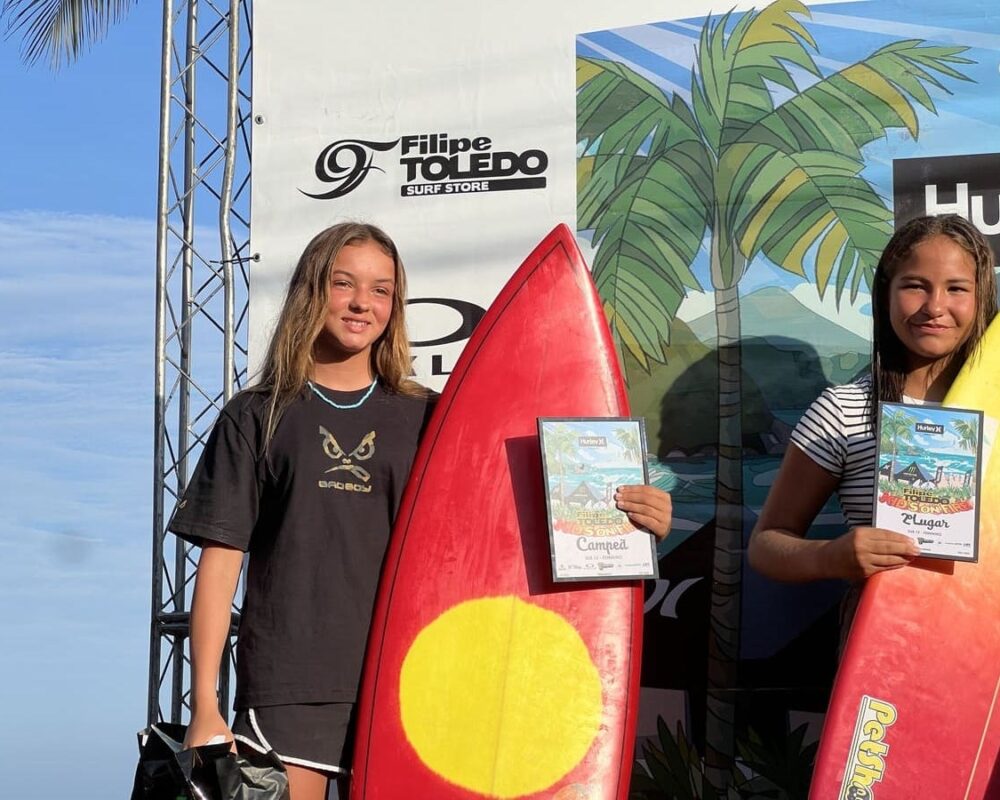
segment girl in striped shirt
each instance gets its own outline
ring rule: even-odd
[[[875,424],[879,400],[914,403],[939,403],[998,310],[993,252],[982,234],[970,223],[956,215],[916,218],[893,234],[876,267],[872,296],[873,342],[871,372],[850,384],[827,388],[808,409],[793,432],[781,466],[750,539],[748,557],[752,568],[773,579],[794,582],[834,578],[858,582],[880,571],[903,567],[920,553],[914,541],[902,534],[872,527],[876,451]],[[849,529],[832,540],[806,539],[806,532],[833,492],[837,492]]]

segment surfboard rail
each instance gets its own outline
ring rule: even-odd
[[[820,741],[810,793],[811,800],[911,800],[918,797],[963,800],[1000,800],[1000,713],[996,712],[1000,685],[1000,459],[995,442],[982,479],[979,563],[919,559],[908,567],[875,575],[865,586],[836,677]],[[1000,318],[991,324],[976,354],[966,363],[945,399],[945,405],[983,410],[989,419],[1000,420]]]
[[[615,349],[596,289],[570,230],[562,224],[545,237],[508,281],[474,331],[448,380],[417,453],[386,556],[373,618],[359,702],[352,798],[558,798],[562,800],[625,800],[630,782],[638,704],[642,619],[642,583],[555,584],[551,576],[536,420],[540,416],[627,416],[628,403]]]

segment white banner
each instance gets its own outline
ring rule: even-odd
[[[519,263],[551,228],[562,221],[576,229],[576,132],[575,37],[582,32],[707,13],[713,5],[705,0],[544,3],[521,0],[493,4],[460,2],[344,4],[307,0],[291,3],[255,0],[254,15],[252,252],[260,255],[252,270],[250,347],[251,375],[257,370],[282,301],[285,284],[299,254],[313,234],[336,221],[355,219],[379,224],[396,240],[407,268],[411,304],[409,323],[418,380],[440,390],[475,322]]]

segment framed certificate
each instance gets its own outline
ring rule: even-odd
[[[983,415],[980,411],[932,406],[882,402],[879,409],[877,468],[873,518],[875,526],[906,534],[917,542],[923,556],[977,562],[980,488],[983,457]]]
[[[648,483],[644,421],[640,418],[539,418],[538,426],[541,448],[553,575],[555,582],[658,578],[655,536],[636,526],[615,505],[614,494],[618,486]]]

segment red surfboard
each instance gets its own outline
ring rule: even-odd
[[[865,587],[837,675],[819,747],[810,794],[813,800],[912,800],[923,797],[938,800],[1000,800],[1000,710],[996,709],[1000,680],[1000,457],[996,444],[983,478],[980,499],[979,563],[921,560],[907,567],[873,576]],[[979,357],[969,360],[950,389],[944,405],[983,410],[989,418],[1000,419],[1000,322],[993,322],[981,344]]]
[[[535,421],[541,416],[627,416],[626,394],[601,303],[570,229],[561,225],[545,238],[507,283],[470,338],[443,392],[416,457],[387,554],[373,620],[360,697],[351,799],[385,798],[583,800],[626,799],[632,765],[638,701],[643,593],[639,582],[557,584],[552,582],[541,461]]]

